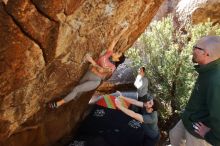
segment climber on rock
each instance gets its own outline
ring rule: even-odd
[[[72,100],[77,96],[80,96],[83,92],[87,92],[96,89],[101,83],[101,81],[105,79],[110,77],[113,73],[119,64],[123,63],[125,59],[125,57],[123,53],[119,52],[113,52],[113,49],[118,41],[122,35],[123,34],[124,34],[128,27],[124,27],[120,33],[114,38],[107,50],[103,55],[101,55],[97,61],[94,61],[92,57],[90,55],[86,55],[85,58],[87,61],[91,63],[91,65],[89,69],[86,73],[82,78],[79,83],[67,96],[62,99],[61,100],[49,103],[49,107],[53,109],[59,107],[65,103],[66,103]]]

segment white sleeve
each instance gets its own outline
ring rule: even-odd
[[[134,86],[138,89],[143,85],[142,76],[140,75],[139,74],[136,78],[135,83],[134,81]]]

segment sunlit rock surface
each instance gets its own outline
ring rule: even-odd
[[[218,0],[182,0],[178,3],[177,8],[177,10],[176,11],[178,15],[180,21],[185,22],[183,21],[189,20],[191,19],[194,24],[207,21],[208,17],[214,23],[220,23],[220,12],[219,14],[220,8],[220,1]]]
[[[124,25],[129,25],[127,32],[121,37],[115,49],[123,51],[127,50],[144,30],[148,25],[156,13],[163,0],[131,0],[127,1],[115,0],[86,0],[2,0],[0,6],[0,103],[0,146],[35,146],[52,145],[58,140],[69,133],[81,119],[82,115],[93,92],[85,94],[80,98],[54,111],[48,111],[45,104],[50,101],[65,96],[78,82],[88,68],[88,63],[82,63],[83,57],[87,52],[92,53],[95,58],[108,46],[114,36],[118,34]]]

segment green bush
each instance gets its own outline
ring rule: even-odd
[[[146,66],[146,75],[150,82],[149,89],[159,100],[163,106],[161,113],[164,118],[176,111],[179,112],[183,109],[190,96],[192,87],[193,87],[195,79],[197,75],[193,68],[192,57],[192,47],[199,38],[209,34],[213,34],[220,35],[220,29],[219,25],[213,26],[211,22],[209,21],[205,23],[196,25],[192,25],[188,23],[182,28],[173,26],[173,18],[170,16],[160,21],[156,21],[152,22],[148,29],[143,33],[134,45],[134,46],[127,51],[126,54],[133,62],[133,67],[136,73],[137,68],[141,66]]]

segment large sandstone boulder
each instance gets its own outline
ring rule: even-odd
[[[123,26],[128,24],[129,28],[126,33],[122,36],[115,49],[123,51],[129,48],[138,37],[146,28],[157,11],[163,0],[128,0],[126,1],[116,0],[20,0],[3,0],[0,5],[0,103],[0,146],[34,146],[51,145],[56,141],[71,131],[81,119],[83,111],[85,111],[91,92],[76,100],[54,111],[48,111],[46,107],[46,103],[58,97],[65,96],[77,83],[88,67],[87,63],[82,63],[83,56],[88,52],[93,53],[94,57],[98,56],[102,50],[108,46],[114,36],[121,30]]]
[[[220,8],[220,1],[218,0],[182,0],[178,3],[177,8],[177,10],[176,11],[178,15],[180,21],[185,22],[183,21],[189,20],[191,19],[194,24],[196,24],[202,22],[206,22],[208,18],[214,23],[220,23],[220,12],[219,14]]]

